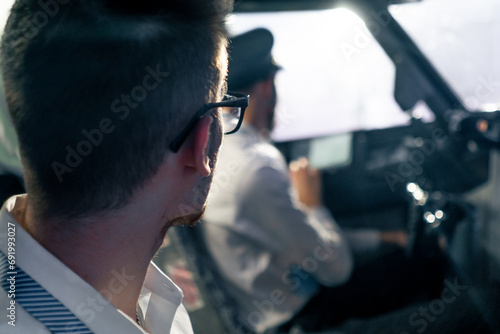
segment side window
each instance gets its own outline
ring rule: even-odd
[[[497,14],[500,10],[500,3],[496,0],[433,0],[411,4],[391,6],[390,11],[405,30],[429,59],[462,100],[467,108],[471,110],[486,110],[497,109],[492,104],[500,103],[500,24]]]
[[[7,108],[5,97],[3,81],[1,74],[0,75],[0,173],[6,173],[6,172],[15,174],[20,177],[22,176],[22,168],[19,157],[17,137],[12,124]],[[2,32],[14,0],[3,0],[0,4],[0,32]]]

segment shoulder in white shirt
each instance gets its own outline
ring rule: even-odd
[[[181,303],[183,298],[182,291],[163,273],[154,264],[150,264],[144,285],[141,292],[137,309],[137,316],[143,328],[107,301],[102,295],[110,294],[121,285],[126,285],[127,273],[117,271],[115,276],[116,280],[107,291],[98,292],[45,249],[24,230],[14,219],[10,213],[18,203],[24,200],[26,195],[9,198],[0,212],[0,250],[6,255],[8,250],[7,237],[8,227],[15,227],[15,241],[16,265],[20,268],[57,299],[89,328],[94,334],[107,334],[111,333],[130,334],[162,334],[169,333],[192,334],[193,332],[187,312]],[[36,320],[21,305],[16,305],[15,320],[15,326],[9,323],[10,319],[6,316],[7,308],[11,300],[4,289],[0,289],[0,334],[50,334],[46,327]]]

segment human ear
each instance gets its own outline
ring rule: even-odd
[[[205,116],[199,121],[195,130],[195,134],[193,152],[193,157],[194,167],[199,174],[204,177],[211,175],[210,160],[207,150],[210,138],[210,130],[213,119],[209,116]]]

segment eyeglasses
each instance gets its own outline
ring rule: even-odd
[[[224,135],[228,135],[237,132],[241,125],[244,115],[245,110],[248,106],[249,100],[249,95],[232,92],[228,92],[224,97],[223,101],[215,103],[210,103],[205,105],[197,112],[180,133],[172,142],[170,146],[170,150],[175,153],[177,153],[184,142],[199,120],[208,113],[208,111],[219,107],[221,110]]]

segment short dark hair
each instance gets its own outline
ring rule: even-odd
[[[8,105],[19,139],[29,199],[39,213],[45,217],[78,218],[122,207],[129,202],[133,194],[153,176],[163,161],[170,142],[200,106],[217,98],[217,88],[226,75],[218,67],[218,58],[227,38],[225,18],[232,8],[232,0],[179,0],[175,1],[145,0],[134,1],[108,0],[50,0],[46,2],[31,0],[16,0],[3,35],[1,50],[2,68]]]

